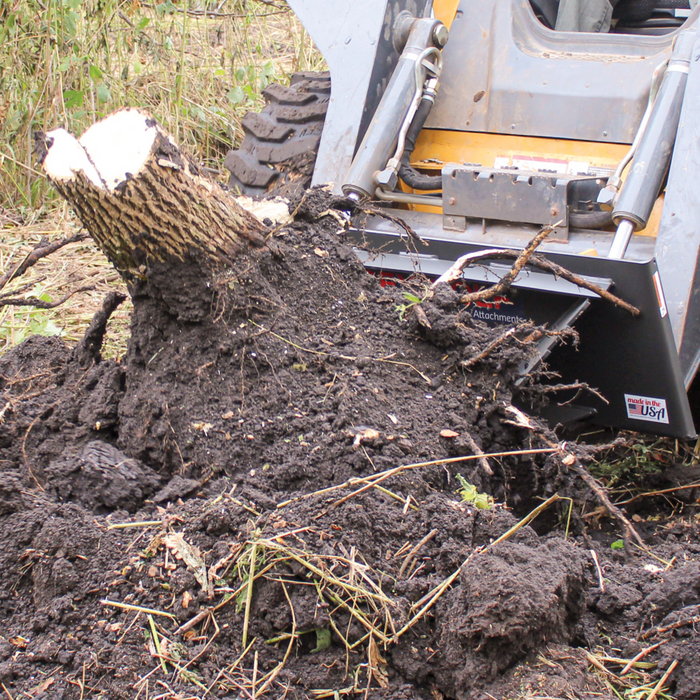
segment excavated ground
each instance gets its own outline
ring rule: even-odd
[[[383,290],[339,240],[337,223],[312,196],[299,211],[297,222],[275,233],[273,251],[242,257],[234,270],[211,279],[195,264],[154,271],[133,290],[132,341],[122,362],[93,361],[54,338],[33,337],[0,359],[0,683],[8,698],[339,698],[614,698],[621,666],[602,657],[630,658],[642,649],[660,643],[626,679],[629,688],[656,682],[673,661],[678,663],[665,685],[680,700],[700,697],[700,642],[691,621],[700,621],[700,540],[692,509],[671,520],[641,512],[636,519],[651,551],[610,549],[620,535],[614,523],[594,531],[589,513],[598,505],[566,465],[563,453],[546,453],[552,434],[539,426],[519,427],[510,406],[514,373],[528,349],[513,338],[467,371],[460,363],[477,355],[503,332],[470,320],[449,288],[421,304],[431,328],[421,325],[410,310],[400,319],[401,289]],[[458,474],[505,505],[482,511],[459,496]],[[493,544],[534,507],[555,492],[577,501],[558,500],[535,521]],[[537,450],[541,453],[478,460],[448,461],[475,452]],[[362,491],[367,478],[400,465],[413,465]],[[591,653],[616,676],[591,666]],[[605,590],[601,589],[593,553],[601,566]]]

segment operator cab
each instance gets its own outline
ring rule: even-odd
[[[679,29],[689,16],[697,0],[596,0],[585,2],[581,0],[530,0],[531,7],[539,21],[550,30],[626,34],[657,36],[668,34]]]

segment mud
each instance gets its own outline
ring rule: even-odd
[[[683,517],[634,507],[651,551],[610,549],[620,535],[613,521],[583,518],[598,505],[563,464],[561,452],[444,462],[482,451],[544,450],[556,437],[534,419],[524,428],[510,414],[514,375],[527,349],[517,337],[466,371],[461,363],[478,354],[502,332],[470,320],[449,288],[421,304],[431,328],[421,325],[399,289],[384,289],[366,273],[339,237],[337,221],[312,200],[300,209],[296,223],[276,234],[273,249],[241,258],[233,269],[209,278],[195,265],[149,271],[148,280],[133,288],[132,340],[122,362],[85,361],[85,355],[55,339],[34,337],[0,359],[0,683],[9,698],[157,698],[250,697],[495,698],[556,697],[607,698],[658,679],[672,662],[678,662],[665,687],[679,700],[699,697],[700,659],[693,620],[700,620],[700,541],[689,497]],[[659,642],[643,660],[651,665],[620,678],[621,664],[603,660],[614,676],[593,666],[590,659],[628,658]],[[531,524],[505,535],[537,504],[554,493],[577,499],[572,511],[563,498]],[[485,511],[459,496],[458,474],[499,503]],[[370,489],[364,479],[393,467],[438,461],[398,472]],[[603,592],[592,553],[596,553],[604,580]],[[684,477],[671,472],[672,486]]]

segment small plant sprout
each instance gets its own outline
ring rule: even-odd
[[[399,319],[403,321],[408,311],[414,307],[423,303],[428,297],[427,291],[422,298],[411,292],[406,291],[402,294],[408,303],[404,303],[396,305],[395,308],[399,315]]]
[[[485,493],[479,493],[475,485],[468,482],[461,474],[457,474],[456,478],[460,485],[458,492],[463,502],[469,503],[479,509],[488,510],[492,509],[494,505],[494,499],[489,495]]]

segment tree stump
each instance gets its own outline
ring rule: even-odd
[[[38,136],[38,147],[43,168],[51,182],[72,207],[92,237],[127,281],[143,279],[152,263],[197,260],[208,267],[229,263],[245,248],[264,246],[267,229],[259,220],[243,208],[216,183],[203,175],[197,165],[185,156],[148,114],[136,109],[125,109],[114,113],[94,125],[78,140],[61,128]]]

